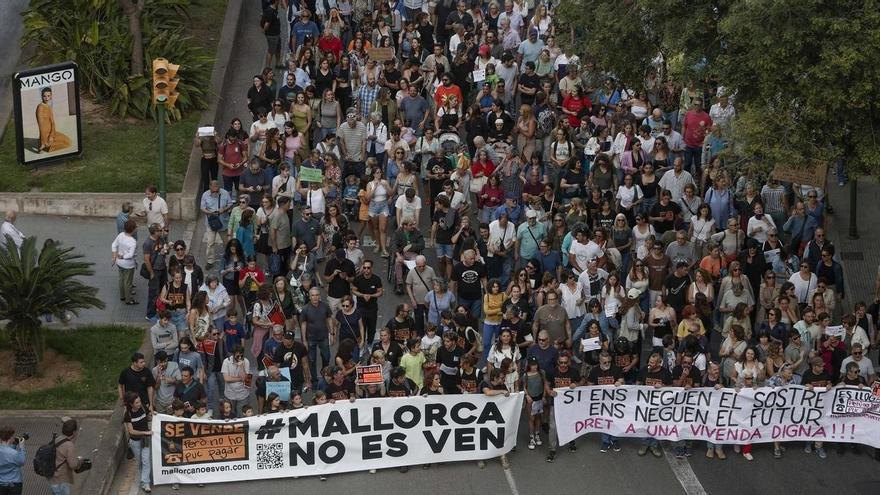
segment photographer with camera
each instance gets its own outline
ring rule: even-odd
[[[78,424],[75,419],[64,418],[61,430],[63,437],[56,442],[56,454],[54,475],[49,481],[51,490],[53,495],[70,495],[74,473],[80,473],[91,469],[92,465],[91,460],[76,455],[75,441],[78,430]]]
[[[24,442],[29,436],[26,434],[16,437],[14,428],[4,426],[0,428],[0,495],[21,495],[23,490],[22,485],[23,477],[21,469],[26,460],[26,453]]]

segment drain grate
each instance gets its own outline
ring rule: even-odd
[[[841,252],[840,255],[842,260],[855,261],[864,261],[864,256],[863,252]]]

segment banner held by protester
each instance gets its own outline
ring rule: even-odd
[[[489,459],[509,452],[515,445],[523,398],[521,393],[507,397],[475,395],[421,396],[406,398],[362,399],[354,402],[344,401],[274,414],[251,417],[233,421],[203,421],[160,415],[152,422],[154,484],[177,483],[206,483],[327,474],[431,463]]]
[[[558,389],[554,402],[555,417],[560,444],[565,444],[587,433],[604,433],[620,437],[651,437],[663,440],[701,440],[719,444],[746,444],[779,441],[828,441],[846,443],[861,443],[880,448],[880,397],[874,396],[870,388],[854,388],[846,387],[809,389],[801,386],[750,389],[672,388],[656,388],[648,386],[595,386],[570,389]]]

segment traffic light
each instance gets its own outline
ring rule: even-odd
[[[152,65],[153,71],[153,83],[152,90],[154,103],[164,103],[168,109],[174,106],[179,93],[175,90],[179,81],[176,76],[179,66],[171,63],[167,60],[163,58],[158,58],[153,60]]]

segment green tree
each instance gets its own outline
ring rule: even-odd
[[[715,67],[721,81],[735,93],[736,104],[743,117],[737,120],[734,137],[741,147],[735,151],[747,158],[766,159],[768,168],[778,164],[796,167],[809,166],[817,160],[825,162],[836,155],[845,156],[848,172],[877,174],[878,154],[875,129],[878,117],[877,103],[880,90],[876,83],[880,78],[880,10],[877,1],[774,0],[764,2],[744,1],[735,3],[718,25],[725,47]]]
[[[94,307],[103,309],[104,303],[96,295],[98,290],[85,284],[79,278],[93,275],[92,264],[82,261],[83,256],[73,253],[73,248],[65,248],[55,243],[48,243],[38,250],[36,238],[32,237],[26,238],[19,250],[11,238],[7,236],[0,250],[0,320],[7,320],[6,330],[12,343],[15,359],[14,367],[16,377],[34,376],[38,370],[39,361],[42,357],[45,345],[40,317],[49,314],[62,318],[68,312],[75,314],[80,310]]]

